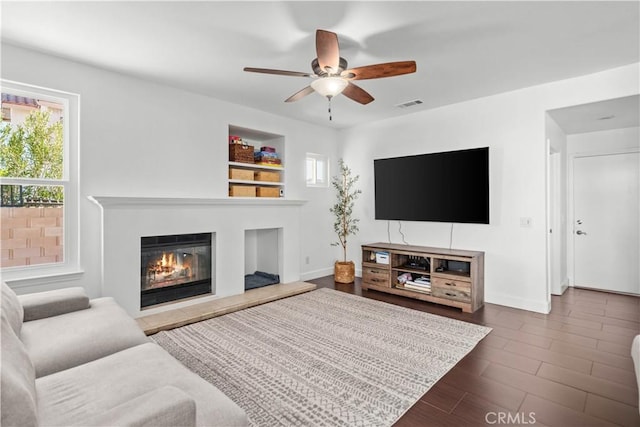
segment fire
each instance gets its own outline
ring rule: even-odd
[[[176,263],[174,260],[174,254],[172,253],[166,254],[168,253],[163,253],[161,261],[161,266],[164,267],[171,267]]]
[[[182,277],[191,277],[191,257],[185,254],[181,257],[172,252],[163,252],[161,257],[147,266],[147,276],[150,282],[159,282],[166,281]]]

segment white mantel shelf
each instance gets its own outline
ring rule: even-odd
[[[305,204],[307,200],[296,200],[280,198],[244,198],[240,197],[228,198],[175,198],[153,197],[130,197],[108,196],[88,196],[88,199],[94,203],[104,208],[150,207],[211,206],[219,205],[226,206],[301,206]]]

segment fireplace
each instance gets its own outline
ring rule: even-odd
[[[200,295],[210,294],[212,290],[212,233],[207,233],[141,237],[141,308]]]

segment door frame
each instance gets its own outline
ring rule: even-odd
[[[578,158],[603,156],[610,155],[623,154],[640,153],[640,148],[636,147],[627,148],[612,150],[598,150],[573,153],[568,156],[568,160],[567,171],[568,175],[567,184],[568,185],[567,192],[568,203],[567,204],[567,216],[571,224],[567,226],[566,234],[567,244],[567,274],[569,281],[569,287],[575,287],[575,254],[574,245],[575,233],[574,202],[574,161]]]
[[[561,243],[564,236],[561,235],[563,229],[561,220],[563,213],[561,206],[564,202],[561,198],[561,169],[562,153],[549,145],[548,147],[547,172],[547,225],[546,229],[547,237],[547,293],[551,295],[562,295],[567,287],[567,280],[560,276],[564,262],[566,266],[566,260],[562,259],[562,247]]]

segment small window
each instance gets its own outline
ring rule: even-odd
[[[307,187],[328,187],[329,183],[329,161],[327,156],[313,153],[307,153],[306,158],[306,181]]]

